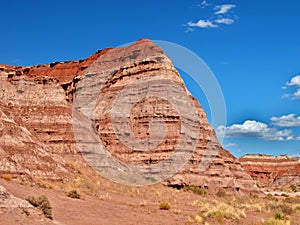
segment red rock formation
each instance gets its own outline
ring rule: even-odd
[[[295,185],[300,185],[300,159],[284,155],[280,156],[258,155],[246,155],[238,159],[244,169],[246,171],[250,174],[253,179],[257,181],[258,185],[262,187],[280,186]]]
[[[150,136],[149,125],[153,117],[166,123],[167,130],[164,140],[153,150],[144,152],[133,150],[120,141],[113,128],[111,115],[113,102],[120,91],[131,83],[146,78],[150,78],[158,81],[155,85],[158,94],[166,90],[162,79],[172,81],[177,88],[170,88],[175,96],[181,88],[195,104],[198,120],[191,121],[186,125],[193,127],[198,124],[200,130],[198,137],[188,137],[196,140],[195,150],[185,166],[175,175],[169,179],[165,183],[172,186],[197,185],[207,189],[211,192],[215,192],[222,188],[232,192],[254,192],[258,191],[252,179],[242,168],[239,162],[230,153],[223,149],[216,137],[214,130],[207,121],[205,113],[200,105],[189,93],[185,88],[183,81],[169,58],[164,54],[160,48],[148,40],[143,39],[127,47],[100,51],[87,59],[83,60],[29,67],[17,67],[0,65],[1,88],[0,93],[1,104],[10,108],[13,114],[19,116],[15,126],[24,126],[27,133],[37,139],[33,143],[41,143],[46,147],[36,151],[41,152],[47,149],[48,154],[59,156],[79,153],[74,137],[72,125],[72,106],[74,99],[74,92],[84,80],[90,75],[91,79],[89,94],[98,91],[94,84],[104,81],[100,96],[98,100],[94,128],[107,150],[117,159],[123,163],[141,166],[154,165],[167,159],[179,144],[180,140],[182,120],[180,113],[166,100],[151,96],[137,103],[132,109],[128,118],[135,137],[143,140]],[[149,88],[142,85],[130,90],[131,96],[136,96],[145,91],[149,91]],[[204,171],[198,170],[204,156],[212,159],[212,163]],[[175,98],[175,105],[184,108],[189,108],[181,98]],[[17,148],[13,148],[10,152],[3,148],[3,140],[0,144],[5,154],[10,155],[18,154]],[[96,72],[102,74],[95,79],[92,72],[96,68],[102,68]],[[22,161],[18,160],[14,163],[22,169],[26,167]],[[0,171],[4,173],[3,167],[5,163],[1,159],[0,164]],[[152,170],[149,174],[155,176],[156,171]],[[12,136],[16,139],[17,135],[12,132]],[[33,174],[35,169],[29,168]],[[184,147],[179,151],[184,152]],[[12,128],[17,130],[22,128]],[[51,173],[56,174],[56,170]]]

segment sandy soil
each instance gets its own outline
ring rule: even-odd
[[[27,213],[20,209],[8,210],[0,210],[0,225],[36,225],[40,224],[73,225],[138,225],[142,224],[153,225],[165,225],[204,224],[205,219],[200,223],[192,222],[188,222],[188,218],[199,214],[199,209],[191,204],[193,201],[198,200],[203,202],[208,201],[229,201],[212,196],[203,197],[189,192],[180,191],[162,186],[147,187],[139,190],[143,191],[140,195],[130,194],[127,192],[122,193],[114,190],[103,190],[103,197],[101,198],[82,194],[81,199],[74,199],[67,197],[65,192],[34,186],[22,185],[12,181],[7,181],[0,178],[0,185],[6,187],[8,191],[17,197],[24,199],[27,195],[38,196],[43,194],[47,196],[51,204],[53,213],[54,220],[52,221],[47,219],[36,209]],[[224,224],[241,225],[257,225],[262,224],[262,219],[271,216],[264,212],[246,211],[247,217],[239,220],[233,220],[210,218],[206,220],[210,225]],[[172,207],[171,210],[159,210],[159,203],[163,200],[169,201]],[[290,224],[298,224],[299,220],[295,222]],[[157,195],[152,193],[158,193]]]

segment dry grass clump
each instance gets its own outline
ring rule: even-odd
[[[48,199],[45,195],[42,195],[38,197],[29,196],[25,198],[30,204],[37,208],[41,209],[46,218],[53,219],[52,212],[52,208]]]
[[[244,203],[246,204],[242,204],[241,207],[241,208],[246,210],[249,211],[258,212],[262,212],[265,207],[265,204],[263,203]]]
[[[198,186],[192,185],[190,186],[184,186],[183,189],[184,191],[188,191],[198,195],[206,195],[208,194],[207,191],[200,187]]]
[[[270,203],[266,205],[266,208],[268,211],[281,212],[288,215],[292,215],[294,212],[293,207],[285,203],[282,204]]]
[[[293,192],[300,192],[300,185],[291,185],[290,188]]]
[[[269,219],[263,222],[263,225],[290,225],[290,221],[284,221],[277,219],[273,218],[269,218]]]
[[[274,214],[274,218],[278,220],[282,220],[286,219],[286,214],[281,211],[275,211]]]
[[[185,223],[186,225],[195,224],[203,224],[203,222],[203,218],[201,216],[197,215],[193,217],[191,216],[190,215],[187,219],[187,222]],[[206,221],[204,224],[207,225],[208,225],[208,224]]]
[[[285,203],[300,204],[300,196],[296,196],[298,197],[288,197],[282,201],[286,202]]]
[[[227,204],[223,203],[220,203],[215,206],[208,209],[206,207],[206,211],[202,214],[206,217],[220,218],[233,219],[239,219],[247,217],[244,211],[245,210],[237,209]]]
[[[238,219],[245,218],[246,216],[244,209],[238,206],[235,206],[228,204],[222,202],[214,201],[212,203],[197,201],[199,200],[196,200],[191,203],[192,206],[196,206],[200,208],[200,211],[204,217],[208,218],[208,217],[220,219],[226,218],[227,219]]]
[[[2,174],[1,177],[6,180],[9,181],[13,180],[12,179],[12,175],[10,174]]]
[[[163,210],[170,210],[171,208],[171,207],[170,203],[166,202],[161,202],[159,206],[160,209]]]
[[[222,189],[220,189],[216,194],[217,197],[222,198],[227,196],[226,192]]]

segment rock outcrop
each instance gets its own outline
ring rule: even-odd
[[[262,155],[254,154],[252,155],[246,155],[238,159],[244,169],[246,171],[250,174],[252,178],[256,181],[259,186],[264,187],[288,186],[295,185],[300,185],[300,159],[285,155],[278,156]]]
[[[46,218],[43,214],[40,209],[35,208],[25,200],[14,196],[4,187],[0,185],[0,224],[8,224],[12,225],[17,224],[21,224],[28,225],[26,224],[34,225],[43,224],[47,225],[54,224],[58,224],[51,221],[53,220],[51,220]]]
[[[135,150],[122,143],[113,126],[112,112],[114,103],[120,92],[135,82],[150,78],[154,81],[154,87],[144,86],[142,81],[139,86],[133,87],[128,92],[133,98],[151,91],[159,94],[166,91],[164,81],[171,81],[170,95],[176,95],[181,89],[195,105],[196,120],[190,121],[185,126],[199,127],[198,136],[188,135],[184,137],[195,142],[194,150],[186,165],[177,173],[165,182],[167,185],[179,187],[187,185],[197,185],[214,192],[223,189],[233,192],[254,192],[258,191],[251,176],[243,170],[239,161],[227,151],[223,149],[207,119],[204,111],[199,103],[187,91],[181,78],[171,61],[160,48],[147,39],[143,39],[129,46],[115,49],[106,49],[98,52],[87,59],[83,60],[28,67],[19,67],[0,65],[0,75],[1,81],[0,88],[1,113],[0,128],[1,132],[0,151],[1,156],[0,165],[0,173],[28,171],[33,177],[38,176],[46,178],[48,174],[40,172],[46,170],[53,176],[63,177],[66,169],[62,160],[68,155],[80,153],[75,139],[72,124],[72,110],[77,92],[84,79],[90,79],[89,91],[85,97],[88,105],[89,94],[99,92],[96,88],[101,87],[101,93],[96,100],[93,128],[94,133],[100,140],[109,153],[121,163],[140,167],[158,164],[163,161],[167,161],[181,142],[182,133],[180,129],[184,119],[176,107],[188,109],[192,106],[181,98],[174,98],[175,107],[166,99],[148,95],[133,106],[125,120],[129,122],[134,137],[149,145],[148,139],[151,134],[151,122],[155,117],[155,121],[166,123],[166,133],[162,142],[150,151],[141,151]],[[209,158],[212,163],[201,170],[205,158]],[[149,176],[155,176],[156,171],[149,170]],[[37,159],[41,162],[40,166],[34,166]],[[180,148],[178,152],[184,152],[186,148]],[[16,155],[29,153],[21,157]]]
[[[31,206],[26,200],[20,199],[14,196],[10,193],[2,186],[0,186],[0,208],[20,208],[18,207],[26,208],[32,208],[32,204]]]

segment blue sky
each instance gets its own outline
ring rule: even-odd
[[[20,1],[2,1],[0,19],[1,28],[0,45],[0,64],[30,65],[85,58],[99,49],[118,46],[144,37],[155,40],[161,40],[173,42],[188,48],[200,56],[213,71],[222,88],[227,108],[227,126],[217,130],[227,132],[223,145],[237,156],[249,153],[286,154],[296,155],[300,153],[300,121],[299,92],[300,84],[300,51],[300,16],[299,12],[300,2],[293,0],[282,1],[266,0],[239,1],[235,0],[196,1],[192,0],[182,1],[161,1],[153,0],[149,2],[133,1],[40,1],[36,0]],[[209,119],[209,105],[198,87],[185,78],[187,86],[198,99],[208,113]]]

